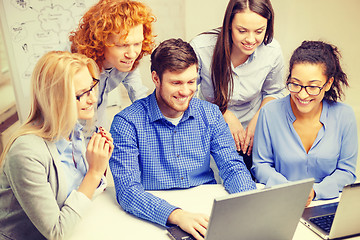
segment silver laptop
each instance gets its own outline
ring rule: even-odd
[[[360,235],[360,183],[354,183],[356,184],[351,184],[344,187],[341,197],[339,202],[326,204],[313,207],[306,208],[303,213],[301,220],[304,225],[308,227],[324,239],[330,239],[341,238],[351,236]]]
[[[315,179],[307,179],[303,180],[279,185],[269,188],[252,190],[240,193],[232,194],[214,200],[207,231],[205,238],[207,240],[231,240],[240,239],[253,240],[265,239],[269,240],[292,239],[295,231],[305,207],[306,202]],[[170,237],[177,240],[190,240],[194,238],[177,227],[168,229]]]

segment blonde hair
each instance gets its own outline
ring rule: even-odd
[[[68,137],[75,125],[78,119],[75,92],[73,80],[74,75],[84,68],[88,69],[91,75],[95,78],[100,74],[96,62],[82,54],[57,51],[50,51],[40,58],[34,68],[31,79],[31,109],[28,117],[20,127],[11,137],[0,157],[0,166],[3,161],[13,142],[20,136],[28,134],[34,134],[46,140],[55,141],[63,137]]]

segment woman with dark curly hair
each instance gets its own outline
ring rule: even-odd
[[[147,6],[140,2],[125,0],[121,1],[103,0],[93,6],[84,14],[76,31],[72,31],[69,38],[71,42],[71,51],[81,53],[95,60],[101,71],[99,89],[99,93],[97,107],[97,120],[95,124],[107,128],[109,127],[109,123],[106,117],[107,96],[109,92],[115,88],[121,83],[123,83],[132,102],[136,100],[147,96],[148,90],[142,83],[139,70],[137,68],[140,60],[144,55],[151,54],[154,44],[154,37],[152,27],[155,17]]]
[[[343,97],[343,87],[348,86],[347,77],[340,64],[340,54],[336,46],[319,41],[304,41],[294,52],[290,60],[287,87],[290,93],[287,97],[270,102],[261,109],[255,133],[253,158],[254,162],[252,171],[258,181],[268,186],[308,178],[315,178],[315,183],[308,199],[308,205],[314,199],[328,199],[338,197],[344,186],[354,182],[358,148],[357,128],[354,112],[351,107],[343,103],[337,102]]]

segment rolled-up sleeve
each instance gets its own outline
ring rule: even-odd
[[[263,99],[267,97],[272,97],[277,99],[283,97],[284,97],[285,91],[286,93],[284,82],[285,84],[284,75],[284,62],[282,52],[280,46],[276,46],[278,47],[274,49],[274,55],[276,56],[273,63],[271,71],[270,71],[266,77],[266,78],[262,87],[262,91]]]

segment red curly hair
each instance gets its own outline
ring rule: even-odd
[[[139,61],[144,55],[151,54],[152,50],[154,47],[154,36],[152,32],[152,24],[156,19],[149,8],[142,3],[129,0],[101,0],[88,10],[81,19],[78,28],[70,33],[69,39],[71,43],[71,51],[81,53],[94,60],[101,70],[103,67],[103,63],[105,59],[104,55],[105,47],[110,47],[115,45],[113,44],[107,44],[108,40],[111,34],[122,34],[121,39],[125,40],[130,29],[142,23],[143,27],[144,40],[142,43],[142,50],[138,57],[135,61],[131,70],[135,69],[139,63]]]

